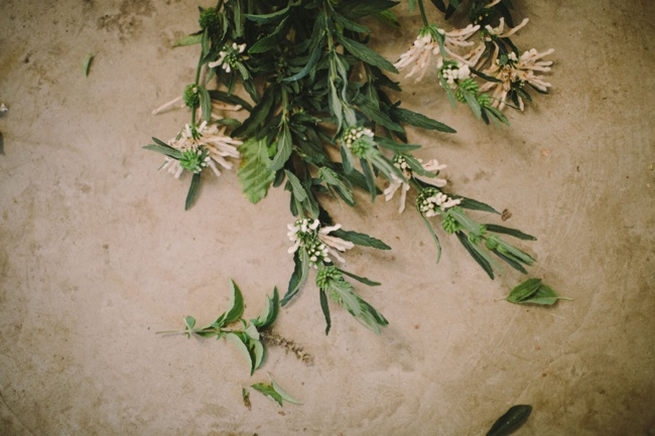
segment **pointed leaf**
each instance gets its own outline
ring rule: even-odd
[[[246,359],[248,363],[251,376],[254,371],[254,363],[249,350],[246,344],[243,340],[242,337],[233,332],[229,332],[224,335],[227,340],[234,344],[234,345],[241,353]]]
[[[185,203],[185,210],[188,210],[194,203],[198,193],[200,182],[200,173],[194,173],[190,184]]]
[[[508,435],[525,423],[530,415],[533,407],[529,405],[517,405],[512,407],[494,423],[492,427],[489,431],[486,436],[504,436]]]
[[[327,299],[326,293],[323,289],[319,289],[320,304],[326,323],[325,333],[327,336],[331,327],[331,322],[329,305]]]
[[[273,380],[271,380],[271,385],[275,391],[279,394],[284,401],[294,404],[302,404],[302,402],[298,400],[291,396],[287,393]]]
[[[282,407],[283,403],[282,402],[283,400],[281,395],[270,385],[263,383],[257,383],[250,386],[253,387],[252,388],[266,396],[267,396],[275,401]]]
[[[231,306],[225,315],[223,320],[225,325],[229,325],[230,323],[238,321],[241,317],[243,313],[244,307],[244,303],[242,294],[239,288],[234,281],[230,278],[230,285],[233,293]]]
[[[371,247],[378,249],[385,250],[389,250],[392,248],[382,241],[366,234],[353,231],[349,231],[341,229],[338,229],[331,232],[330,231],[330,235],[349,241],[357,245]]]

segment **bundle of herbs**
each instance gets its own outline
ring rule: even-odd
[[[412,47],[394,64],[368,46],[371,30],[361,23],[374,17],[393,27],[400,24],[391,10],[398,3],[387,0],[220,0],[215,7],[200,10],[199,31],[179,41],[178,45],[201,45],[194,82],[186,86],[182,97],[159,108],[157,112],[181,102],[190,109],[190,122],[168,143],[155,138],[145,148],[165,155],[164,167],[177,177],[190,172],[191,180],[185,208],[194,205],[202,175],[208,169],[215,174],[233,167],[232,159],[241,159],[237,173],[244,193],[253,204],[265,197],[270,187],[282,186],[289,192],[292,223],[287,227],[295,266],[281,305],[294,299],[313,271],[328,334],[330,327],[330,302],[342,306],[360,322],[377,333],[388,323],[385,317],[355,291],[355,283],[374,287],[381,284],[343,269],[343,254],[357,245],[386,251],[391,247],[374,236],[346,229],[335,223],[324,205],[327,198],[336,198],[356,208],[354,189],[367,192],[372,203],[382,193],[387,201],[398,195],[403,211],[409,190],[416,191],[415,210],[424,221],[440,256],[441,248],[434,225],[438,223],[445,233],[454,236],[492,279],[503,262],[523,273],[536,259],[504,238],[535,239],[521,231],[497,225],[477,222],[467,211],[498,212],[490,205],[446,191],[447,181],[438,175],[445,166],[436,160],[422,161],[411,153],[421,146],[407,143],[407,125],[448,135],[456,131],[439,121],[403,107],[394,97],[402,90],[391,77],[407,67],[421,78],[435,60],[437,78],[452,100],[466,102],[481,120],[507,122],[501,111],[507,104],[523,108],[523,99],[530,99],[525,89],[526,84],[544,92],[549,85],[534,74],[549,68],[532,50],[522,55],[508,37],[525,24],[511,28],[510,0],[472,1],[465,8],[456,1],[431,1],[449,17],[459,10],[473,19],[465,29],[447,31],[427,20],[423,0],[417,0],[424,25]],[[224,336],[238,339],[250,355],[253,371],[261,361],[254,321],[241,332],[227,332]],[[196,330],[193,319],[186,319],[187,334],[222,336],[223,323]],[[246,117],[225,117],[225,111],[247,111]]]

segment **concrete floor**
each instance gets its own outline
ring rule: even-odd
[[[240,354],[228,344],[154,335],[157,330],[181,327],[182,316],[193,313],[202,323],[211,319],[229,301],[228,278],[233,277],[245,292],[248,316],[255,316],[273,285],[284,287],[293,265],[286,253],[287,196],[278,190],[254,207],[241,195],[235,173],[206,178],[197,206],[187,213],[182,209],[187,184],[158,171],[159,157],[140,148],[153,135],[169,139],[188,118],[182,110],[153,117],[150,110],[176,95],[193,76],[196,48],[170,49],[171,41],[197,27],[194,1],[69,0],[44,2],[4,0],[0,6],[0,98],[10,109],[0,120],[5,152],[0,158],[0,434],[199,435],[249,434],[401,435],[480,435],[512,404],[533,404],[533,415],[517,435],[655,435],[655,350],[654,247],[655,131],[651,110],[654,98],[655,3],[644,1],[627,3],[599,0],[518,1],[517,16],[530,16],[531,24],[515,39],[522,48],[555,48],[552,96],[539,96],[523,115],[509,112],[512,129],[491,129],[475,121],[464,106],[452,111],[434,83],[406,82],[405,105],[429,113],[461,131],[449,137],[412,130],[410,139],[427,145],[421,155],[445,161],[455,191],[512,211],[508,224],[539,236],[538,241],[523,245],[540,259],[532,274],[542,276],[563,295],[576,299],[550,308],[521,308],[498,300],[521,278],[511,274],[491,282],[454,240],[445,239],[442,263],[434,264],[434,248],[418,217],[410,213],[396,215],[396,202],[369,207],[363,196],[359,210],[336,207],[331,211],[345,226],[383,237],[394,249],[383,254],[357,248],[348,257],[351,270],[384,282],[381,288],[360,290],[391,322],[379,338],[336,309],[331,335],[325,336],[316,290],[309,285],[297,301],[282,311],[276,331],[303,346],[315,359],[311,366],[273,347],[263,370],[250,379]],[[305,405],[280,407],[254,392],[250,411],[241,402],[241,387],[266,379],[266,371]],[[402,19],[408,28],[373,43],[392,60],[403,51],[420,23],[404,10]],[[81,63],[89,51],[97,54],[86,79]]]

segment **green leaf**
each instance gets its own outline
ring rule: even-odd
[[[500,215],[501,213],[489,205],[485,203],[469,198],[452,194],[454,195],[449,195],[453,198],[462,200],[459,206],[465,209],[482,211],[494,213]]]
[[[532,411],[532,406],[528,405],[516,405],[512,407],[502,416],[495,422],[489,431],[486,436],[504,436],[508,435],[517,429],[526,422]]]
[[[338,268],[339,272],[340,271],[347,276],[348,276],[356,280],[369,286],[378,286],[382,284],[379,282],[373,281],[365,277],[359,276],[353,273],[346,271],[342,269]]]
[[[393,12],[389,10],[385,10],[380,12],[376,14],[376,18],[385,24],[395,28],[400,29],[401,25],[397,17]]]
[[[471,243],[463,232],[458,232],[455,234],[460,242],[474,259],[484,270],[488,274],[491,279],[494,279],[494,273],[490,263],[481,252],[479,248]]]
[[[198,193],[200,182],[200,173],[194,173],[190,184],[185,203],[185,210],[189,210],[195,201]]]
[[[273,389],[277,392],[284,401],[294,404],[301,404],[303,403],[291,396],[287,393],[273,380],[271,380],[271,385]]]
[[[196,323],[196,319],[194,317],[190,316],[186,316],[184,319],[184,320],[187,330],[189,330],[189,331],[193,329]]]
[[[344,17],[339,15],[334,15],[334,21],[342,26],[346,29],[358,33],[371,33],[370,29],[367,28],[353,21],[349,20]]]
[[[463,92],[463,94],[467,103],[473,112],[476,117],[476,118],[480,119],[481,117],[481,108],[476,98],[472,93],[468,92]]]
[[[263,362],[266,353],[263,345],[260,340],[251,340],[251,344],[253,348],[252,354],[254,354],[253,366],[253,370],[260,368]]]
[[[307,279],[309,271],[309,259],[305,249],[298,249],[294,256],[294,262],[295,266],[292,275],[291,275],[287,292],[281,301],[281,305],[284,306],[297,294]]]
[[[388,138],[380,137],[376,137],[375,140],[378,145],[384,148],[397,152],[405,152],[418,149],[422,147],[421,145],[413,144],[409,144],[399,143]]]
[[[272,161],[270,165],[270,171],[276,171],[284,167],[291,154],[292,150],[292,140],[290,131],[288,125],[285,123],[283,123],[281,130],[278,135],[277,142],[277,149],[276,154]]]
[[[267,192],[275,177],[274,171],[270,171],[268,155],[265,138],[258,140],[252,137],[247,140],[238,148],[241,155],[241,163],[237,173],[239,179],[244,193],[252,203],[256,203],[266,196]]]
[[[155,144],[151,144],[143,147],[144,149],[157,152],[178,160],[183,157],[182,153],[178,150],[165,144],[163,145]]]
[[[319,289],[320,304],[326,323],[325,333],[327,336],[331,327],[331,322],[329,305],[327,299],[326,293],[323,289]]]
[[[198,86],[202,116],[204,120],[208,122],[211,121],[212,104],[210,95],[207,89],[202,86]]]
[[[496,233],[507,234],[514,237],[524,240],[536,240],[537,238],[531,235],[524,233],[519,230],[498,225],[492,224],[485,224],[488,231]]]
[[[354,19],[376,14],[383,11],[391,8],[399,3],[394,1],[386,0],[349,0],[340,2],[339,7],[339,12],[340,12],[347,17]]]
[[[434,130],[449,133],[456,133],[456,130],[450,127],[445,124],[421,114],[407,109],[395,107],[391,110],[391,114],[397,121],[425,129]]]
[[[437,235],[428,219],[423,216],[423,215],[419,210],[419,214],[423,220],[437,248],[437,264],[440,260],[442,250],[440,242]]]
[[[89,72],[90,66],[95,55],[93,53],[89,53],[86,57],[83,63],[83,72],[85,76],[88,76]]]
[[[239,288],[234,281],[230,278],[230,284],[233,295],[232,296],[232,300],[230,308],[225,315],[223,319],[223,325],[228,325],[239,320],[243,314],[244,306],[243,296]]]
[[[284,170],[292,189],[293,194],[297,201],[304,202],[307,198],[307,193],[302,185],[302,184],[295,174],[287,170]]]
[[[371,196],[371,202],[374,202],[377,192],[377,187],[375,181],[375,177],[371,168],[368,161],[364,158],[360,159],[360,164],[362,168],[365,177],[367,188]]]
[[[263,53],[275,48],[279,45],[279,36],[285,28],[288,17],[285,17],[278,25],[273,32],[255,42],[248,50],[248,54],[258,54]]]
[[[569,298],[561,297],[549,286],[542,283],[538,287],[537,291],[527,297],[524,298],[519,301],[511,301],[508,296],[507,300],[516,304],[526,304],[547,305],[551,305],[555,304],[559,300],[569,300]]]
[[[252,106],[248,102],[241,98],[235,95],[229,94],[223,91],[217,90],[209,90],[210,97],[213,99],[219,100],[229,104],[235,105],[239,105],[249,111],[252,111]]]
[[[393,65],[393,64],[367,46],[344,36],[337,34],[337,39],[344,47],[351,54],[365,63],[393,73],[398,73],[397,69]]]
[[[251,21],[255,22],[259,24],[266,24],[278,20],[289,12],[290,7],[299,5],[301,1],[289,1],[288,5],[284,8],[274,12],[267,14],[262,14],[258,15],[252,14],[243,14],[245,18]]]
[[[266,396],[272,399],[279,404],[281,408],[283,405],[283,399],[281,395],[270,385],[263,383],[258,383],[251,385],[252,388]]]
[[[202,37],[202,33],[197,33],[199,34],[194,34],[185,36],[179,39],[172,44],[172,47],[176,47],[187,46],[193,45],[201,43]]]
[[[518,303],[524,300],[529,298],[538,291],[541,285],[542,280],[538,278],[530,278],[513,288],[510,293],[507,297],[507,301],[514,303]]]
[[[404,133],[404,130],[402,126],[394,121],[385,113],[379,109],[361,94],[355,100],[358,107],[362,112],[374,122],[392,131],[400,133]]]
[[[266,301],[264,308],[260,314],[257,318],[251,321],[259,330],[264,329],[268,327],[274,323],[279,313],[280,302],[277,287],[274,287],[273,297],[267,296]]]
[[[248,349],[247,345],[244,341],[243,337],[237,334],[232,332],[227,332],[224,336],[227,340],[234,344],[234,345],[241,353],[246,359],[249,365],[250,372],[251,376],[254,371],[254,363],[249,350]]]
[[[382,241],[376,238],[370,236],[366,234],[353,231],[349,231],[341,229],[338,229],[331,232],[330,235],[349,241],[357,245],[371,247],[378,249],[385,250],[389,250],[392,248]]]

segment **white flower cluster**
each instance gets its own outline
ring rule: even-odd
[[[287,236],[293,244],[288,251],[290,254],[294,253],[300,248],[304,249],[307,253],[312,266],[316,267],[319,262],[328,263],[332,262],[329,254],[333,256],[342,263],[346,261],[338,254],[354,247],[353,243],[334,236],[329,235],[330,232],[340,229],[342,225],[329,226],[321,228],[319,220],[316,219],[312,220],[306,219],[297,219],[293,224],[289,224]]]
[[[552,86],[549,82],[544,81],[543,78],[537,75],[538,72],[547,72],[551,70],[552,61],[544,61],[542,58],[554,52],[553,48],[540,53],[535,49],[530,49],[517,58],[515,53],[508,54],[508,62],[501,66],[498,59],[489,69],[485,70],[485,74],[490,75],[500,80],[500,82],[487,82],[480,87],[480,92],[482,92],[493,89],[492,97],[495,101],[494,106],[501,110],[506,106],[506,98],[514,83],[523,86],[526,82],[543,92],[547,92],[548,88]],[[523,100],[519,97],[519,109],[523,111],[524,107]]]
[[[216,164],[220,165],[226,169],[232,169],[232,164],[225,159],[229,157],[238,158],[239,154],[237,148],[242,142],[225,135],[225,127],[219,130],[216,125],[209,125],[205,121],[196,128],[195,137],[189,124],[187,124],[177,136],[168,142],[170,146],[184,153],[190,151],[198,154],[207,153],[200,164],[202,168],[207,167],[211,168],[215,175],[219,176],[220,172]],[[162,169],[166,169],[178,179],[181,175],[184,169],[179,160],[170,157],[166,157]],[[189,154],[187,158],[193,157]]]
[[[458,86],[458,81],[467,79],[471,76],[470,69],[467,64],[458,63],[457,65],[446,66],[441,69],[441,73],[443,77],[449,85],[451,89],[456,89]]]
[[[447,32],[439,28],[435,29],[444,39],[444,49],[445,53],[441,53],[440,47],[437,41],[433,38],[432,33],[425,28],[418,36],[409,50],[400,55],[400,59],[393,65],[399,70],[403,70],[411,66],[410,72],[405,77],[410,77],[417,74],[416,81],[420,81],[428,70],[432,56],[436,58],[436,68],[441,69],[444,63],[444,59],[449,57],[458,61],[463,64],[475,65],[470,58],[478,51],[474,50],[463,54],[459,53],[462,47],[470,47],[476,43],[467,40],[479,30],[480,26],[469,24],[467,27]]]
[[[435,189],[431,189],[427,195],[418,197],[417,201],[420,212],[426,217],[436,216],[450,208],[458,205],[461,203],[461,199],[454,199],[443,193]]]
[[[235,66],[239,59],[239,55],[245,51],[246,47],[246,43],[238,44],[234,41],[231,46],[227,45],[219,52],[219,56],[217,60],[208,64],[211,69],[220,65],[223,70],[227,73],[230,73]]]
[[[402,171],[406,179],[413,177],[427,184],[438,187],[442,187],[447,184],[447,180],[439,177],[430,177],[413,173],[405,157],[397,153],[393,158],[394,165]],[[390,201],[400,188],[400,202],[399,213],[404,212],[406,201],[406,195],[410,188],[410,184],[400,179],[396,179],[390,183],[383,193],[386,201]],[[430,159],[427,163],[423,164],[421,159],[417,159],[425,171],[433,172],[437,172],[447,167],[445,164],[441,164],[435,159]]]
[[[371,129],[359,126],[361,127],[351,127],[346,130],[342,136],[342,143],[351,149],[355,142],[363,137],[374,138],[374,134]]]

